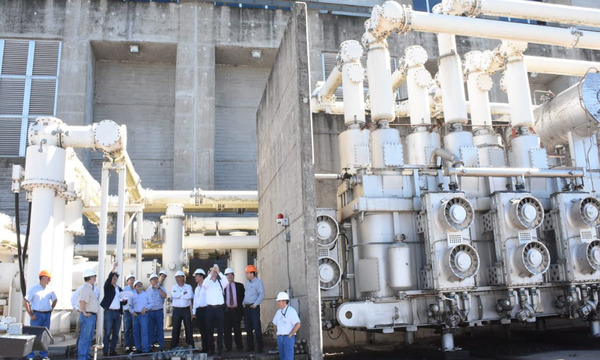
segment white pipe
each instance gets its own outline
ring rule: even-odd
[[[363,37],[363,44],[368,48],[367,67],[367,71],[369,86],[369,98],[371,106],[371,117],[373,122],[386,121],[392,121],[395,117],[394,101],[393,96],[390,57],[388,46],[386,40],[378,41],[372,41],[368,36],[367,32]]]
[[[56,295],[64,294],[63,287],[65,283],[61,280],[65,277],[63,270],[65,261],[72,262],[72,257],[64,258],[65,240],[65,200],[59,197],[55,197],[54,204],[54,237],[52,247],[52,268],[50,270],[53,276],[53,279],[60,280],[51,283]],[[58,300],[57,307],[64,309],[71,298],[63,298]]]
[[[125,220],[125,200],[126,202],[125,194],[126,190],[125,186],[126,182],[126,166],[123,164],[117,164],[118,176],[118,206],[117,217],[116,240],[117,249],[116,260],[118,264],[117,271],[119,274],[123,274],[123,248],[124,242]],[[124,281],[122,275],[120,281]]]
[[[392,89],[394,93],[406,80],[407,72],[407,68],[403,65],[402,61],[401,61],[398,67],[392,74]]]
[[[230,249],[258,249],[259,245],[259,241],[258,236],[253,235],[243,236],[207,236],[200,234],[190,234],[184,237],[184,247],[188,249],[203,250]]]
[[[215,231],[220,230],[224,231],[235,230],[251,230],[256,231],[258,228],[258,217],[202,217],[188,216],[185,221],[185,232],[210,231]]]
[[[339,58],[343,61],[342,70],[343,97],[346,105],[344,110],[344,117],[346,126],[353,124],[363,124],[366,122],[365,117],[365,111],[364,90],[363,86],[364,78],[364,69],[360,61],[363,54],[363,48],[357,41],[349,40],[342,43],[340,47]]]
[[[343,178],[341,174],[315,174],[315,179],[318,180],[339,180]]]
[[[549,74],[571,76],[584,76],[591,69],[595,69],[600,70],[600,62],[587,61],[581,60],[563,59],[535,56],[525,55],[523,58],[528,72],[533,73]]]
[[[482,14],[492,16],[527,19],[569,24],[574,24],[595,27],[600,27],[600,10],[591,8],[579,7],[529,1],[513,0],[450,0],[444,2],[445,7],[453,7],[455,4],[461,6],[455,10],[461,15],[466,7],[472,9],[466,15],[475,16]]]
[[[559,177],[564,178],[583,177],[585,174],[583,170],[577,169],[550,169],[528,168],[495,168],[457,167],[450,167],[445,170],[446,175],[451,175],[477,177],[518,177],[522,176],[527,177],[546,178]]]
[[[409,98],[410,124],[415,126],[431,124],[429,95],[428,88],[432,80],[430,73],[425,69],[424,65],[428,59],[427,51],[421,46],[416,45],[405,48],[404,61],[408,67],[407,74],[407,90]]]
[[[466,100],[464,90],[464,81],[462,71],[461,62],[457,50],[455,36],[450,34],[437,33],[439,52],[439,78],[442,95],[442,102],[444,114],[444,120],[446,124],[459,123],[467,123]]]
[[[143,257],[139,255],[143,253],[143,243],[142,239],[143,227],[143,212],[141,211],[136,213],[137,228],[136,237],[136,278],[141,278],[142,274],[142,261]]]
[[[527,72],[525,65],[523,61],[522,52],[526,50],[528,44],[503,41],[497,50],[506,58],[505,80],[506,90],[511,110],[511,122],[513,127],[518,126],[533,126],[534,120],[532,102],[531,104],[530,90]]]
[[[74,246],[74,256],[97,257],[99,250],[98,244],[78,244]],[[140,253],[135,247],[131,249],[125,249],[123,250],[125,254],[133,254],[131,255],[141,254],[145,256],[148,255],[162,255],[163,251],[162,248],[143,248]],[[106,249],[107,254],[111,255],[116,253],[116,248],[115,244],[107,244]],[[136,260],[141,259],[139,256]],[[137,270],[137,263],[136,265],[136,272]]]
[[[248,263],[248,255],[246,249],[231,249],[230,256],[229,267],[233,269],[236,281],[244,283],[245,281],[245,268]]]
[[[484,73],[486,65],[486,58],[483,52],[479,51],[472,51],[465,54],[465,71],[467,74],[467,86],[469,97],[469,104],[471,116],[471,120],[473,127],[488,127],[492,126],[491,114],[489,96],[489,92],[492,88],[493,82],[490,76]]]
[[[312,96],[317,98],[319,102],[323,101],[325,102],[330,99],[331,99],[337,89],[342,83],[342,74],[341,69],[336,65],[320,88],[315,89]]]
[[[109,178],[109,163],[103,163],[101,178],[101,203],[99,232],[98,255],[98,265],[97,280],[100,292],[100,299],[103,299],[103,288],[102,284],[105,279],[105,272],[104,267],[105,263],[107,240],[108,212]],[[103,310],[99,309],[97,316],[97,327],[96,340],[98,344],[102,344],[103,328]]]
[[[245,209],[251,211],[258,211],[258,191],[204,191],[200,189],[190,191],[188,190],[175,190],[171,191],[161,190],[146,190],[144,194],[146,205],[145,203],[144,212],[158,212],[166,210],[168,204],[175,203],[182,204],[185,211],[218,210],[230,210]]]
[[[182,204],[169,204],[165,215],[161,216],[162,226],[164,230],[164,239],[162,262],[163,269],[167,271],[168,275],[165,281],[166,289],[170,289],[175,283],[175,272],[182,269],[182,265],[183,261],[182,257],[183,249],[183,219],[185,217]]]

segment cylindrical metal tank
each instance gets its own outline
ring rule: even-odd
[[[571,132],[581,137],[586,137],[596,132],[599,126],[600,118],[600,73],[588,73],[581,81],[553,98],[536,109],[535,114],[535,121],[533,127],[535,131],[540,137],[541,141],[545,147],[551,149],[559,145],[563,145],[568,143],[568,132]]]
[[[396,291],[404,290],[414,288],[412,281],[412,270],[411,255],[409,246],[400,242],[399,244],[393,245],[388,248],[388,256],[389,286]]]
[[[364,293],[376,298],[393,296],[394,292],[388,285],[388,248],[392,244],[394,239],[393,218],[392,213],[380,213],[376,214],[365,214],[363,219],[358,221],[358,231],[359,237],[357,249],[359,261],[358,272],[358,291]]]
[[[427,165],[429,162],[429,157],[431,150],[441,147],[441,142],[439,134],[436,132],[423,131],[411,133],[406,137],[406,144],[407,150],[406,163],[413,165]]]
[[[348,129],[340,133],[338,137],[341,173],[345,171],[344,169],[354,169],[364,167],[370,164],[369,137],[370,133],[368,130],[357,127]]]
[[[519,168],[527,168],[532,167],[530,152],[532,148],[540,148],[540,138],[536,135],[523,135],[515,138],[511,140],[512,152],[512,166]]]
[[[372,131],[370,135],[371,157],[371,165],[372,169],[384,169],[391,166],[401,166],[403,160],[401,154],[393,154],[389,152],[401,152],[401,144],[398,130],[389,127],[387,128],[382,128]]]
[[[460,154],[460,148],[463,146],[473,146],[473,133],[466,131],[455,131],[451,132],[444,136],[443,140],[444,142],[444,148],[454,154]]]
[[[369,84],[369,98],[371,105],[371,115],[372,121],[377,122],[381,120],[391,120],[395,118],[394,103],[392,88],[392,80],[389,50],[385,41],[381,41],[370,45],[368,52],[367,63],[367,72]]]

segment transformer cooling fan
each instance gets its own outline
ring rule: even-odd
[[[587,268],[588,266],[591,274],[599,270],[600,270],[600,240],[594,240],[587,243],[581,244],[585,250],[585,257]]]
[[[442,219],[444,224],[451,230],[456,230],[460,231],[469,227],[473,221],[474,215],[473,209],[468,200],[460,197],[455,197],[444,202],[441,209],[442,211]]]
[[[543,208],[540,202],[535,197],[527,196],[517,200],[513,200],[512,214],[514,215],[513,220],[516,226],[524,230],[532,230],[540,226],[543,220]]]
[[[448,261],[449,267],[454,276],[462,280],[477,274],[479,269],[480,263],[479,257],[476,250],[472,246],[465,244],[461,244],[452,248],[449,253]]]
[[[318,260],[319,264],[319,270],[320,288],[323,290],[329,290],[337,286],[341,279],[341,269],[339,263],[332,258],[328,257],[323,257]]]
[[[339,229],[337,221],[331,217],[327,215],[321,215],[317,217],[317,241],[319,246],[328,247],[334,244],[338,237],[339,233]]]
[[[550,263],[550,255],[546,246],[540,242],[536,241],[531,241],[520,246],[517,253],[520,255],[520,262],[528,273],[532,276],[545,273],[549,269]]]
[[[591,227],[597,226],[600,222],[600,202],[598,199],[591,197],[586,197],[573,206],[573,210],[577,213],[573,214],[575,218],[581,221],[585,225]]]

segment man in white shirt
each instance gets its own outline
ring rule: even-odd
[[[217,328],[217,344],[218,354],[222,356],[223,348],[224,312],[224,290],[228,283],[227,278],[221,273],[217,264],[215,264],[210,270],[208,279],[204,281],[203,286],[205,293],[207,305],[206,315],[207,341],[208,356],[214,355],[214,337],[213,333],[215,325]]]
[[[190,308],[194,294],[190,285],[185,283],[185,275],[183,271],[180,270],[175,273],[176,282],[171,291],[171,296],[173,309],[172,324],[172,337],[171,348],[174,348],[178,346],[181,329],[181,322],[183,321],[185,329],[186,343],[193,348],[193,331],[191,323],[191,317]]]
[[[93,340],[97,317],[97,313],[100,307],[97,296],[94,291],[97,275],[93,270],[88,269],[83,272],[84,284],[80,291],[79,298],[78,297],[80,314],[79,319],[79,327],[80,331],[78,341],[78,360],[88,360],[90,348]]]
[[[132,295],[131,297],[127,292],[131,293],[131,295],[135,292],[133,285],[136,280],[134,274],[129,274],[126,278],[127,285],[123,288],[123,293],[124,291],[123,297],[128,299],[128,303],[123,306],[123,318],[124,338],[125,352],[129,352],[134,346],[134,341],[132,329],[133,329],[133,323],[132,316],[130,312],[131,301]]]
[[[103,356],[117,356],[116,349],[117,342],[119,338],[119,334],[121,326],[121,315],[123,311],[123,305],[125,302],[120,295],[122,289],[117,284],[119,275],[116,271],[118,263],[114,262],[111,272],[108,275],[104,285],[104,297],[100,304],[104,310],[104,328],[103,341],[104,345],[103,352]]]
[[[57,302],[57,298],[55,293],[48,285],[51,280],[51,273],[46,270],[42,270],[39,274],[39,284],[37,284],[30,289],[25,297],[25,308],[30,317],[30,326],[43,326],[49,329],[50,325],[51,313]],[[40,355],[43,359],[47,359],[48,353],[45,351],[40,351]],[[28,359],[34,359],[34,353],[33,351],[27,355]]]
[[[206,275],[203,269],[196,269],[194,273],[194,277],[197,285],[195,289],[193,303],[192,319],[196,321],[196,326],[199,328],[201,337],[202,345],[202,349],[205,353],[207,350],[207,339],[208,335],[206,329],[206,312],[207,306],[204,288],[203,287],[203,283]]]
[[[294,354],[295,337],[301,325],[298,315],[295,309],[289,306],[289,295],[285,292],[280,292],[276,298],[277,304],[279,308],[273,319],[274,329],[277,335],[277,343],[281,360],[293,360]]]

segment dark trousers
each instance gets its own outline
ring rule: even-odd
[[[173,323],[171,348],[177,347],[179,343],[179,339],[181,330],[181,321],[183,321],[185,329],[186,344],[193,346],[194,345],[193,338],[193,331],[191,323],[191,313],[189,307],[184,308],[180,308],[174,307],[172,319]]]
[[[207,348],[208,352],[214,352],[214,336],[213,332],[215,327],[217,328],[217,348],[220,353],[223,349],[223,334],[224,312],[223,306],[206,306],[206,320],[207,342]]]
[[[207,353],[208,345],[208,335],[206,323],[206,307],[198,307],[195,314],[196,318],[196,325],[199,329],[201,337],[202,351]]]
[[[254,350],[254,341],[253,330],[255,333],[259,352],[262,352],[263,348],[262,332],[261,328],[260,313],[260,306],[253,308],[248,306],[244,308],[244,318],[247,335],[247,342],[248,350]]]
[[[243,349],[242,343],[241,330],[241,322],[243,315],[243,309],[240,307],[236,308],[225,308],[224,329],[224,337],[225,347],[228,351],[232,349],[232,332],[233,330],[234,338],[237,350],[240,351]]]

